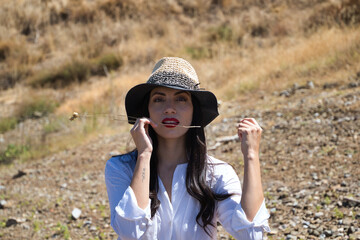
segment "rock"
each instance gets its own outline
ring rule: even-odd
[[[360,206],[360,200],[350,197],[344,197],[343,200],[343,206],[348,207],[348,206],[353,207]]]
[[[81,210],[77,208],[74,208],[72,212],[72,217],[75,221],[76,220],[80,217],[81,213]]]
[[[309,226],[310,224],[310,222],[308,221],[303,220],[301,221],[304,226]]]
[[[318,180],[319,179],[317,173],[313,173],[311,174],[313,179],[314,180]]]
[[[355,88],[359,86],[359,83],[355,82],[352,82],[348,84],[348,88]]]
[[[324,234],[328,237],[333,235],[333,232],[330,230],[325,230],[323,234]]]
[[[27,224],[22,224],[23,229],[28,230],[30,229],[30,226]]]
[[[18,170],[18,173],[13,176],[12,179],[16,179],[21,177],[27,174],[27,172],[22,170]]]
[[[347,217],[345,219],[344,218],[342,222],[343,224],[343,225],[347,226],[351,225],[352,221],[352,219]]]
[[[338,234],[337,232],[335,236],[338,237],[342,237],[340,238],[344,237],[344,233],[340,232],[338,232]]]
[[[337,83],[326,83],[323,85],[323,89],[330,89],[338,87],[340,85]]]
[[[345,173],[344,176],[344,178],[350,178],[351,176],[351,174],[349,173]]]
[[[314,230],[312,233],[312,235],[316,236],[320,236],[320,234],[318,230]]]
[[[90,231],[96,231],[97,230],[96,226],[91,226],[90,229]]]
[[[348,228],[347,234],[349,235],[355,232],[356,232],[356,230],[354,226],[352,226]]]
[[[307,88],[312,89],[314,88],[314,83],[312,81],[308,81],[307,84]]]
[[[290,234],[289,234],[286,236],[286,240],[296,240],[297,238],[297,237]]]
[[[18,223],[16,219],[11,218],[7,220],[5,226],[8,227],[15,225]]]
[[[5,200],[1,200],[0,203],[0,209],[2,209],[6,208],[7,204],[7,201]]]
[[[326,237],[326,235],[324,234],[320,234],[319,239],[325,239]]]
[[[5,186],[0,185],[0,191],[3,190],[5,190]]]
[[[314,217],[315,215],[315,219],[319,218],[325,215],[324,214],[323,212],[318,212],[316,213],[315,213]]]
[[[290,92],[287,90],[283,90],[285,91],[280,92],[279,96],[291,97],[290,96]]]
[[[84,221],[83,227],[89,226],[93,223],[89,220],[85,220],[87,221]]]

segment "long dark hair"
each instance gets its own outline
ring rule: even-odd
[[[233,194],[220,194],[214,193],[206,183],[206,174],[210,166],[209,165],[207,159],[207,152],[204,128],[202,124],[200,103],[196,98],[192,96],[193,110],[193,116],[192,125],[201,126],[201,128],[190,128],[186,134],[186,154],[189,156],[186,174],[186,187],[189,194],[200,202],[200,210],[196,217],[196,221],[210,237],[210,226],[215,227],[215,226],[212,222],[214,215],[216,204],[216,202],[224,200]],[[150,162],[150,187],[151,211],[151,217],[153,217],[160,205],[160,201],[157,197],[159,187],[157,167],[158,165],[157,151],[158,145],[157,135],[151,126],[149,126],[149,134],[153,143],[153,150]],[[147,117],[149,117],[148,109],[149,95],[145,97],[144,111]]]

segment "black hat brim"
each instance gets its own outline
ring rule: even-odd
[[[196,97],[199,102],[202,116],[202,125],[203,127],[207,125],[215,119],[219,115],[218,110],[218,103],[216,97],[212,92],[203,90],[191,90],[183,88],[176,86],[160,85],[156,84],[143,83],[135,86],[129,90],[125,98],[125,106],[128,118],[128,121],[130,124],[134,124],[136,118],[140,118],[145,116],[144,110],[145,96],[153,89],[159,87],[167,87],[173,89],[181,90],[189,92],[192,96]]]

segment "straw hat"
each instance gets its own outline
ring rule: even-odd
[[[129,123],[134,125],[133,117],[144,117],[145,113],[143,112],[145,99],[146,94],[156,87],[166,87],[174,89],[183,90],[188,92],[199,101],[202,114],[202,126],[206,126],[219,115],[218,110],[218,104],[215,95],[209,91],[205,91],[199,87],[199,83],[197,75],[194,69],[189,62],[181,58],[173,57],[164,57],[157,62],[151,74],[146,83],[137,85],[130,89],[127,94],[125,100],[125,105]]]

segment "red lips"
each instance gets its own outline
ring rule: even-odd
[[[174,118],[166,118],[162,120],[162,124],[166,126],[165,127],[169,128],[173,128],[177,126],[180,123],[178,119]]]

